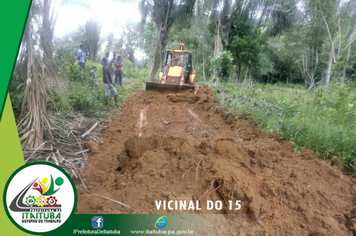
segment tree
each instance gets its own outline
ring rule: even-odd
[[[56,40],[55,48],[54,65],[55,63],[60,72],[64,70],[66,66],[73,64],[77,59],[77,53],[80,44],[84,43],[83,39],[84,39],[85,30],[84,27],[79,27],[78,29],[63,36],[63,37]]]
[[[304,5],[305,9],[299,13],[299,16],[293,26],[293,30],[285,33],[284,50],[289,49],[290,53],[295,55],[298,61],[298,66],[305,85],[308,91],[316,86],[317,82],[322,80],[322,76],[320,71],[323,64],[321,56],[324,48],[326,33],[322,27],[324,24],[319,10],[318,9],[318,0],[306,0]]]
[[[99,51],[100,46],[100,42],[101,26],[98,22],[92,19],[91,19],[86,22],[86,23],[84,27],[85,28],[84,41],[86,49],[87,49],[88,55],[89,60],[96,61],[97,59],[97,55]]]
[[[52,2],[53,1],[50,0],[46,1],[42,1],[40,5],[39,6],[42,13],[41,15],[42,19],[42,25],[40,34],[41,36],[41,42],[44,52],[45,57],[50,60],[53,58],[53,51],[54,29],[58,14],[55,12],[52,6]]]
[[[332,71],[332,63],[337,61],[336,60],[335,53],[334,38],[336,33],[336,26],[331,24],[334,23],[335,18],[337,18],[336,14],[339,6],[338,7],[339,3],[337,1],[331,0],[323,1],[323,3],[322,4],[320,0],[318,0],[318,7],[320,11],[321,16],[325,25],[326,30],[329,37],[330,43],[329,56],[327,69],[326,73],[326,77],[325,86],[328,87],[331,79]],[[340,55],[340,53],[337,54]]]
[[[107,37],[107,43],[105,48],[105,52],[109,52],[113,50],[114,48],[114,35],[112,32],[108,34]]]
[[[325,85],[327,89],[332,77],[333,72],[336,72],[335,75],[340,75],[342,73],[341,79],[341,83],[344,83],[345,79],[345,66],[342,70],[340,64],[345,63],[347,66],[351,51],[352,44],[356,41],[355,23],[356,8],[355,4],[350,1],[343,4],[339,1],[319,1],[319,7],[322,18],[325,24],[324,28],[327,32],[330,44],[329,57],[328,61],[328,65],[326,73],[326,80]],[[336,71],[334,71],[332,65],[336,63]]]
[[[258,58],[260,51],[260,46],[261,42],[259,39],[260,36],[254,27],[253,23],[247,18],[244,19],[238,18],[235,22],[237,26],[235,30],[234,35],[232,41],[229,46],[229,48],[232,53],[237,64],[237,82],[241,82],[241,72],[242,66],[246,66],[246,71],[252,67],[257,66]]]
[[[138,47],[139,37],[138,32],[138,25],[131,24],[127,24],[124,29],[123,31],[122,38],[123,42],[121,50],[124,57],[129,59],[132,63],[136,64],[135,56],[134,55],[135,51]]]
[[[140,4],[142,8],[150,9],[152,11],[150,13],[152,18],[156,25],[158,36],[156,44],[153,49],[150,56],[151,60],[151,67],[149,76],[148,80],[151,81],[155,78],[159,65],[163,60],[163,54],[166,48],[167,41],[172,27],[174,23],[178,20],[183,20],[193,14],[193,10],[195,2],[195,0],[153,0],[153,4],[146,0],[142,0]]]
[[[155,45],[156,45],[157,35],[156,27],[154,22],[148,22],[142,25],[141,23],[138,37],[138,43],[137,47],[141,50],[147,55],[148,55],[152,52]]]
[[[233,58],[230,52],[228,51],[224,51],[219,54],[220,55],[214,56],[211,60],[211,71],[214,75],[215,82],[216,86],[220,81],[224,82],[227,82],[231,74],[233,65]]]
[[[46,109],[47,103],[47,88],[45,78],[48,73],[49,63],[53,53],[53,30],[55,21],[53,17],[48,16],[51,2],[47,2],[43,0],[37,0],[32,3],[22,41],[16,69],[17,73],[24,83],[25,90],[22,105],[22,118],[18,124],[20,139],[23,147],[37,147],[42,144],[45,135],[51,136],[51,132],[50,123],[48,118]],[[49,30],[52,32],[45,32]]]

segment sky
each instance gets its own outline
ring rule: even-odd
[[[92,18],[98,21],[102,24],[102,37],[113,31],[115,37],[119,37],[124,26],[129,22],[140,22],[140,13],[138,7],[138,0],[125,1],[121,0],[72,0],[70,3],[61,5],[60,8],[57,4],[56,9],[60,9],[59,10],[55,32],[56,37],[61,37],[69,32],[77,29],[80,25],[84,25],[86,21]]]
[[[101,37],[105,37],[112,32],[115,38],[119,38],[126,24],[132,22],[139,22],[141,18],[138,6],[138,0],[75,0],[67,1],[70,3],[59,5],[59,1],[55,1],[55,9],[58,10],[58,16],[54,33],[56,37],[62,37],[66,34],[77,29],[80,25],[84,25],[87,20],[92,19],[96,20],[101,23],[102,27],[101,32]],[[139,51],[135,52],[135,57],[140,60],[144,55]]]

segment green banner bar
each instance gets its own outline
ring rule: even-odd
[[[244,225],[252,223],[251,216],[244,214],[233,214],[229,215],[217,214],[170,214],[162,215],[154,214],[150,215],[138,214],[113,215],[105,214],[92,215],[87,214],[81,215],[72,215],[67,222],[57,229],[43,235],[48,236],[77,235],[154,235],[237,235],[240,233],[244,233],[242,229]]]
[[[2,33],[2,37],[0,37],[0,44],[2,47],[2,55],[0,60],[1,64],[2,73],[2,77],[0,80],[0,123],[2,115],[8,90],[16,60],[19,48],[22,38],[23,31],[27,18],[29,9],[31,4],[31,0],[23,0],[19,1],[2,1],[0,9],[0,19],[1,25],[0,29]]]
[[[0,166],[0,196],[3,198],[3,193],[5,185],[7,181],[13,172],[21,166],[25,164],[17,129],[9,96],[8,96],[6,100],[6,104],[3,115],[3,119],[0,123],[0,156],[2,162]],[[2,199],[0,206],[1,235],[7,235],[16,236],[29,235],[16,227],[10,220],[7,216],[4,208],[3,199]]]
[[[0,155],[2,162],[0,169],[0,195],[3,196],[4,185],[11,174],[19,167],[24,164],[24,160],[15,121],[10,99],[8,95],[8,90],[22,37],[23,31],[27,18],[29,9],[31,4],[31,0],[23,0],[19,1],[3,1],[0,10],[0,29],[2,33],[2,37],[0,37],[0,44],[2,47],[2,55],[0,59],[2,72],[2,77],[0,80]],[[1,234],[15,236],[30,235],[22,231],[12,224],[10,220],[7,216],[4,209],[4,206],[1,202],[0,207],[0,220],[2,228]]]

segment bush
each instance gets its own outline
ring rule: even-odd
[[[227,82],[232,72],[233,66],[233,59],[232,54],[228,51],[223,51],[217,56],[212,58],[211,61],[211,65],[210,69],[212,74],[216,76],[219,80],[223,82]]]
[[[68,112],[73,110],[77,112],[80,112],[87,116],[102,117],[107,118],[110,114],[106,107],[105,100],[105,88],[101,82],[99,82],[99,86],[95,87],[91,84],[87,83],[75,82],[70,82],[66,90],[63,94],[58,94],[55,88],[51,88],[50,92],[50,96],[54,102],[54,106],[50,102],[50,110],[61,113],[65,116]],[[122,104],[129,95],[125,91],[119,90],[118,103]],[[114,108],[115,106],[113,96],[109,96],[109,106]]]
[[[79,66],[76,62],[67,66],[61,75],[63,77],[67,78],[71,81],[82,82],[88,81],[90,78],[90,71],[94,65],[97,69],[96,70],[96,76],[97,80],[102,78],[102,66],[100,63],[96,63],[88,60],[85,64],[86,69],[84,70],[80,70]]]
[[[62,76],[68,78],[69,80],[68,86],[65,87],[63,92],[59,94],[56,88],[52,87],[49,91],[51,100],[48,105],[49,111],[60,112],[65,116],[70,111],[76,111],[88,116],[104,117],[109,116],[105,103],[105,95],[104,97],[105,89],[102,80],[102,65],[88,60],[85,65],[87,69],[83,70],[79,70],[79,67],[77,63],[73,63],[66,67]],[[123,72],[124,74],[123,88],[118,90],[119,95],[118,100],[119,105],[130,95],[130,88],[139,89],[144,89],[144,83],[148,75],[148,69],[137,70],[130,60],[124,60]],[[89,72],[93,66],[97,66],[96,75],[97,82],[99,86],[95,87],[90,81],[90,74]],[[109,101],[109,106],[114,107],[114,100],[111,95]],[[114,82],[115,77],[114,66],[112,68],[112,78]]]
[[[337,155],[345,163],[345,167],[350,168],[350,164],[356,167],[356,126],[355,122],[356,118],[356,97],[355,86],[347,86],[331,85],[327,93],[322,87],[310,93],[306,93],[305,89],[300,89],[283,86],[283,87],[272,85],[259,85],[253,88],[244,88],[236,86],[225,86],[227,85],[216,88],[219,92],[224,94],[222,101],[232,108],[252,113],[263,131],[268,132],[276,132],[281,134],[288,140],[292,141],[297,147],[306,147],[315,151],[323,158],[330,158]]]
[[[63,92],[59,94],[54,87],[50,89],[50,97],[52,102],[49,103],[49,110],[56,111],[60,111],[63,115],[72,110],[85,114],[83,115],[100,117],[105,116],[106,118],[109,114],[106,107],[105,100],[105,88],[102,81],[102,65],[88,60],[85,65],[87,69],[83,70],[80,70],[78,64],[74,63],[66,67],[65,71],[65,75],[69,80],[68,86],[65,87]],[[95,87],[93,83],[89,80],[91,76],[89,72],[94,65],[96,68],[96,79],[99,86]],[[125,100],[128,95],[127,90],[119,90],[118,102],[121,103]],[[114,107],[114,99],[110,95],[109,106]],[[113,81],[115,76],[113,70],[112,76]]]
[[[93,86],[84,85],[76,83],[71,83],[68,89],[68,93],[66,94],[68,103],[72,106],[75,111],[80,111],[87,115],[93,115],[100,116],[105,109],[104,94],[105,88],[102,86],[96,89],[93,89]]]
[[[123,60],[123,65],[122,69],[125,76],[128,77],[133,78],[137,78],[138,72],[138,71],[130,60],[126,59]]]
[[[130,60],[124,59],[122,69],[124,74],[123,81],[123,85],[125,88],[130,87],[135,89],[139,89],[143,90],[149,74],[149,69],[145,68],[140,69],[135,67],[133,63]]]

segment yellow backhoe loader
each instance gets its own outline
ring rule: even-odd
[[[159,83],[146,82],[146,90],[153,90],[161,92],[169,91],[178,92],[182,90],[195,88],[195,80],[196,72],[193,68],[192,61],[192,53],[188,50],[184,50],[184,44],[180,42],[179,50],[167,49],[164,56],[163,65],[162,71],[159,74]]]

